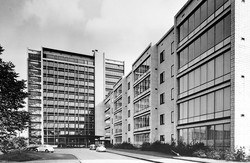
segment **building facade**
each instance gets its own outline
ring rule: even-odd
[[[121,126],[119,129],[119,138],[117,137],[116,128],[111,117],[118,113],[112,111],[112,106],[117,99],[113,96],[109,96],[106,100],[106,111],[108,111],[108,123],[105,124],[111,128],[106,130],[110,138],[111,143],[129,142],[133,144],[141,144],[144,142],[150,142],[159,141],[167,143],[174,141],[181,141],[188,144],[192,144],[201,142],[208,146],[223,150],[243,146],[250,148],[250,143],[248,139],[250,135],[249,128],[246,124],[250,124],[250,119],[247,118],[250,114],[247,103],[250,99],[250,82],[249,76],[250,56],[248,55],[250,51],[250,24],[247,18],[249,14],[250,3],[248,1],[224,0],[189,0],[180,10],[176,15],[174,19],[174,26],[154,45],[149,45],[146,49],[132,65],[132,70],[123,80],[122,84],[127,86],[122,88],[121,98],[127,99],[121,101],[121,109],[123,113],[119,117]]]
[[[100,68],[94,65],[104,65],[105,61],[102,54],[87,55],[46,48],[42,48],[42,51],[28,50],[28,91],[30,95],[28,99],[28,110],[32,113],[31,126],[29,129],[29,133],[30,143],[38,143],[62,146],[81,147],[86,146],[90,143],[95,141],[96,136],[95,131],[95,115],[99,113],[96,111],[96,102],[104,98],[105,84],[100,85],[97,90],[96,85],[97,72],[103,71],[103,67]],[[96,94],[103,94],[103,96],[97,97]],[[105,83],[105,79],[100,82]]]

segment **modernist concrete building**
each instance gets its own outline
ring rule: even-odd
[[[28,99],[28,109],[32,114],[31,126],[29,129],[29,133],[30,143],[38,143],[65,146],[71,146],[76,147],[85,146],[94,141],[97,136],[95,124],[96,126],[95,116],[98,116],[98,105],[106,95],[105,83],[106,79],[105,74],[107,74],[105,70],[106,62],[105,56],[95,51],[94,55],[86,55],[59,50],[46,48],[42,48],[42,51],[28,50],[28,91],[30,95]],[[118,69],[122,72],[113,77],[108,77],[114,81],[119,81],[117,76],[122,77],[123,73],[123,65]],[[113,69],[116,74],[116,68],[108,70],[110,74]],[[119,66],[124,62],[116,61],[112,61],[119,63]]]
[[[118,91],[119,85],[123,85],[119,96],[112,95],[106,98],[104,102],[106,105],[106,135],[111,136],[106,138],[113,144],[125,141],[134,144],[140,144],[143,142],[151,142],[158,141],[170,143],[172,141],[181,141],[192,144],[198,142],[202,142],[206,145],[221,149],[233,148],[243,146],[250,148],[250,132],[249,128],[250,120],[250,110],[247,103],[250,99],[250,22],[248,17],[250,14],[250,2],[243,0],[189,0],[180,10],[176,15],[174,19],[174,25],[160,40],[157,44],[148,46],[144,52],[136,60],[132,66],[132,71],[124,78],[117,83],[113,90],[113,94]],[[120,108],[116,108],[117,102],[120,98],[125,100],[121,100],[119,104]],[[120,116],[116,116],[118,112]]]

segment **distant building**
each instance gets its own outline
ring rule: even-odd
[[[28,99],[28,111],[32,113],[31,127],[29,129],[29,133],[30,143],[38,143],[62,146],[67,146],[78,147],[85,146],[94,141],[98,136],[95,131],[95,116],[99,113],[95,105],[104,98],[106,93],[104,76],[105,72],[104,66],[105,60],[105,56],[95,51],[94,55],[86,55],[53,49],[45,48],[40,51],[34,50],[28,50],[28,91],[30,95]]]

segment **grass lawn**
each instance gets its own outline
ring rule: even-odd
[[[61,159],[68,160],[66,159],[75,160],[77,159],[74,155],[68,154],[50,153],[41,152],[27,151],[22,151],[21,153],[17,152],[15,152],[7,154],[0,155],[0,160],[11,161],[24,161],[41,160],[59,160]]]

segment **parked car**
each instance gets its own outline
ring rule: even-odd
[[[91,144],[90,146],[89,144],[89,149],[92,150],[96,150],[96,145],[95,144]]]
[[[35,151],[39,152],[40,151],[49,152],[53,153],[54,152],[54,148],[52,146],[48,145],[42,145],[38,147],[37,147]]]
[[[97,147],[96,150],[98,152],[106,152],[106,147],[105,149],[104,145],[101,145]]]
[[[36,151],[36,148],[40,146],[37,145],[35,145],[31,146],[26,147],[26,149],[24,150],[31,151]]]

